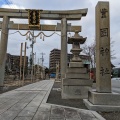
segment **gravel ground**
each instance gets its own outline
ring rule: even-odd
[[[48,103],[61,105],[73,107],[84,109],[87,109],[85,105],[83,104],[83,100],[81,99],[75,99],[77,100],[73,99],[61,99],[61,91],[58,90],[60,89],[57,90],[56,88],[60,88],[61,83],[59,82],[55,82],[52,89],[48,98],[48,102],[47,100]]]
[[[61,93],[58,88],[60,88],[61,83],[59,82],[55,82],[48,98],[48,101],[46,102],[53,104],[61,105],[73,107],[83,109],[87,109],[85,105],[84,104],[82,99],[78,100],[70,99],[72,100],[62,99],[61,98]],[[120,112],[97,112],[100,114],[107,120],[120,120]]]
[[[0,94],[13,90],[18,88],[18,86],[9,86],[11,87],[6,87],[2,90],[0,90]]]
[[[4,86],[3,88],[0,88],[0,94],[13,90],[18,88],[22,86],[22,82],[20,86],[19,87],[19,82],[18,81],[14,81],[8,82],[10,81],[5,81]],[[26,80],[23,86],[30,84],[31,84],[31,80],[27,80],[27,82]]]
[[[120,120],[120,112],[99,112],[98,113],[102,115],[100,116],[102,116],[107,120]]]

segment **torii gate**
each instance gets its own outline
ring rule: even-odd
[[[82,18],[80,17],[86,16],[88,9],[79,9],[77,10],[67,10],[57,11],[43,10],[39,10],[40,12],[40,19],[53,20],[61,20],[61,27],[58,28],[57,31],[61,31],[61,65],[61,75],[63,79],[65,72],[66,74],[67,62],[67,33],[68,29],[67,24],[67,20],[79,20]],[[19,30],[29,30],[29,28],[27,24],[13,24],[9,22],[10,18],[27,19],[28,19],[28,10],[18,9],[10,9],[0,8],[0,18],[3,18],[3,21],[4,22],[0,23],[0,27],[2,30],[1,34],[0,51],[0,86],[3,86],[4,80],[5,62],[6,53],[7,49],[8,35],[9,29],[18,30],[18,26],[19,26]],[[54,31],[55,29],[55,25],[42,25],[42,30],[45,31]],[[72,26],[71,28],[71,32],[74,32],[76,30],[81,31],[81,26]],[[35,30],[40,30],[39,28],[35,28]]]

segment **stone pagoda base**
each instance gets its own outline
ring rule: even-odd
[[[92,82],[89,78],[89,73],[88,75],[87,70],[88,69],[84,68],[84,66],[82,62],[70,62],[69,67],[68,66],[67,72],[64,79],[62,79],[62,98],[65,99],[79,99],[88,98],[88,91],[91,90]]]
[[[116,93],[99,93],[95,91],[89,91],[88,94],[88,99],[85,99],[83,100],[88,109],[98,111],[120,111],[120,94]]]

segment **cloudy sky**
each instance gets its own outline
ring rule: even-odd
[[[53,0],[8,0],[0,0],[0,7],[4,8],[25,9],[34,9],[53,10],[68,10],[81,9],[88,8],[88,12],[86,17],[83,17],[80,21],[74,22],[72,22],[72,25],[77,25],[82,26],[82,32],[80,33],[83,37],[87,37],[87,41],[86,44],[92,44],[95,39],[95,7],[98,1],[98,0]],[[111,37],[111,41],[114,41],[113,47],[112,48],[114,51],[116,58],[117,59],[112,60],[113,64],[118,65],[120,62],[120,55],[119,51],[120,45],[120,20],[120,13],[119,15],[120,7],[120,0],[105,0],[111,2],[110,3],[110,19]],[[36,52],[37,58],[41,58],[41,54],[42,52],[45,53],[44,58],[44,65],[48,67],[49,65],[49,55],[50,51],[54,48],[56,48],[60,49],[60,45],[61,45],[60,41],[61,37],[57,35],[53,35],[52,37],[46,38],[46,36],[44,41],[42,41],[39,37],[36,39],[36,43],[34,45],[34,52]],[[20,44],[26,42],[26,37],[21,36],[19,33],[15,33],[17,34],[9,35],[7,52],[14,55],[19,55],[20,53]],[[43,24],[52,24],[56,25],[58,23],[56,22],[60,23],[61,21],[55,21],[45,20],[40,22]],[[27,23],[27,20],[17,19],[13,21],[17,23]],[[27,49],[27,54],[29,57],[31,50],[31,48]],[[27,46],[29,47],[31,43],[30,41],[27,41]],[[48,35],[52,33],[53,32],[45,32],[46,35]],[[21,31],[21,33],[25,34],[28,31]],[[71,47],[72,46],[68,46],[68,53]],[[9,33],[16,32],[11,30],[10,30]],[[39,33],[37,32],[35,32],[35,35]],[[104,0],[100,0],[103,1],[105,1]],[[36,62],[38,61],[37,59]]]

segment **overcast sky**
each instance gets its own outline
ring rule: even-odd
[[[29,9],[34,9],[53,10],[68,10],[81,9],[88,8],[88,12],[86,17],[82,17],[82,19],[81,20],[76,22],[72,22],[72,25],[77,25],[82,26],[82,32],[79,34],[83,36],[83,37],[87,37],[87,39],[86,43],[88,44],[92,44],[95,38],[95,7],[98,1],[99,0],[0,0],[0,6],[4,8]],[[118,65],[120,62],[120,37],[120,13],[119,15],[120,7],[120,0],[105,0],[111,2],[110,3],[110,22],[111,40],[114,41],[113,47],[112,48],[114,51],[116,58],[117,59],[112,60],[113,64]],[[45,36],[45,41],[43,41],[38,37],[35,44],[34,45],[34,52],[36,52],[37,56],[37,58],[41,58],[41,54],[42,52],[45,53],[44,58],[44,65],[48,67],[49,65],[49,55],[50,51],[54,48],[56,48],[60,49],[61,44],[60,41],[61,37],[57,35],[53,35],[52,37],[46,38]],[[20,45],[22,42],[26,42],[26,37],[21,36],[19,33],[15,33],[17,34],[9,35],[7,53],[9,53],[15,55],[19,55],[20,53]],[[61,21],[57,21],[43,20],[45,21],[41,21],[41,23],[46,24],[55,24],[56,26],[57,22],[59,22],[60,24]],[[27,23],[27,20],[18,19],[14,21],[17,23]],[[27,49],[27,55],[29,56],[30,54],[31,48]],[[29,47],[31,43],[30,41],[27,41],[27,46]],[[46,35],[48,35],[52,33],[53,32],[45,32]],[[25,34],[28,31],[21,31],[21,33]],[[10,29],[9,33],[15,32],[11,30]],[[70,45],[68,51],[68,53],[71,47]],[[39,33],[37,32],[35,32],[35,35]],[[104,0],[100,0],[103,1],[105,1]]]

